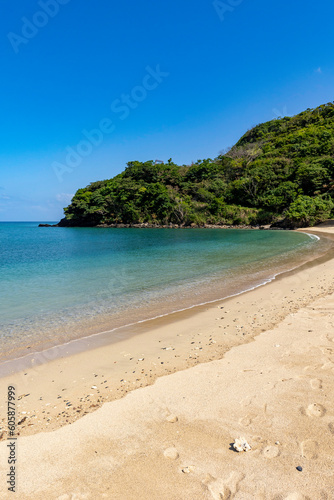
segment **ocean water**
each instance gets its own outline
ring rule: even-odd
[[[326,251],[326,241],[311,235],[286,231],[258,231],[225,229],[43,228],[39,228],[37,223],[0,223],[0,326],[1,360],[20,356],[27,347],[37,350],[110,329],[111,337],[115,328],[205,302],[225,297],[262,284],[271,279],[278,273],[291,268]]]

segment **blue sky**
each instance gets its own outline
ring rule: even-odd
[[[129,160],[172,159],[181,165],[209,157],[213,158],[223,149],[234,144],[245,131],[256,124],[281,115],[290,115],[333,100],[334,89],[333,28],[334,4],[328,0],[316,3],[312,0],[269,2],[265,0],[192,0],[161,2],[142,0],[111,1],[47,0],[16,0],[2,9],[0,20],[0,42],[1,60],[0,93],[2,116],[0,124],[0,220],[57,221],[63,216],[63,208],[77,189],[93,181],[112,177],[123,170]]]

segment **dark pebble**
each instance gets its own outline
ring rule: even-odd
[[[303,470],[301,466],[296,467],[297,470],[301,472]]]

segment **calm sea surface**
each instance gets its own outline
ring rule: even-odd
[[[120,326],[240,292],[270,280],[277,274],[326,251],[326,240],[319,240],[314,236],[286,231],[264,231],[208,229],[161,229],[39,228],[37,223],[0,223],[0,324],[1,358],[16,357],[28,347],[37,350],[104,330],[111,330]]]

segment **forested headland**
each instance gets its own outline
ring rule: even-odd
[[[295,116],[276,119],[256,126],[245,133],[235,145],[215,158],[200,160],[190,165],[177,165],[171,159],[164,163],[130,161],[123,172],[110,179],[93,182],[75,193],[70,205],[64,209],[65,217],[58,225],[65,226],[90,226],[124,224],[142,224],[190,226],[217,225],[261,225],[270,224],[283,227],[303,227],[316,224],[334,215],[334,103],[329,103],[314,109],[309,109]]]

